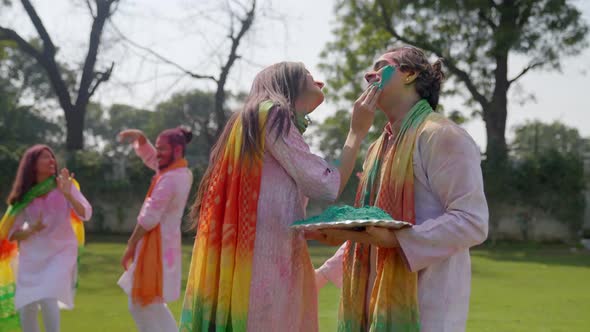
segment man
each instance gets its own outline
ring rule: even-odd
[[[483,188],[479,150],[469,135],[461,128],[434,111],[437,105],[443,75],[440,60],[431,65],[422,51],[414,47],[407,46],[391,50],[381,56],[375,64],[374,69],[365,76],[370,85],[381,80],[386,67],[393,67],[394,73],[377,100],[377,108],[384,112],[389,121],[382,136],[369,148],[357,197],[357,206],[373,205],[383,209],[395,219],[413,223],[413,227],[395,231],[377,227],[368,227],[366,231],[333,230],[309,234],[309,237],[334,244],[350,239],[338,253],[316,272],[316,284],[321,287],[328,279],[343,287],[339,319],[339,331],[392,331],[459,332],[465,330],[469,303],[471,276],[469,248],[484,241],[488,231],[488,210]]]
[[[125,271],[117,284],[129,295],[129,308],[139,332],[168,332],[177,331],[176,322],[166,304],[179,298],[181,289],[181,223],[193,179],[192,174],[184,157],[186,145],[192,138],[192,133],[179,127],[164,131],[157,137],[155,149],[140,130],[124,130],[119,135],[120,140],[133,142],[134,149],[145,165],[156,171],[137,220],[137,224],[130,238],[121,262]]]

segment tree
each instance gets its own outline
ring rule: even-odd
[[[87,54],[83,64],[83,68],[75,90],[70,89],[64,74],[64,69],[56,59],[58,48],[53,42],[34,6],[29,0],[20,0],[38,35],[40,43],[28,41],[17,32],[9,28],[0,25],[0,40],[6,40],[13,41],[21,51],[34,59],[43,68],[47,75],[60,106],[63,110],[66,122],[66,149],[71,150],[83,149],[84,143],[84,121],[87,107],[91,98],[101,84],[109,79],[113,69],[114,63],[104,71],[95,71],[101,38],[106,22],[114,13],[118,6],[119,0],[94,0],[93,5],[90,0],[85,1],[92,17],[92,25],[89,38]]]
[[[585,199],[584,193],[586,186],[583,161],[580,155],[572,152],[561,152],[555,149],[540,150],[536,155],[527,155],[511,165],[510,180],[509,185],[504,184],[504,190],[507,195],[512,191],[517,195],[513,196],[519,205],[528,207],[531,214],[536,210],[540,210],[550,214],[569,226],[570,230],[575,231],[579,230],[584,221]],[[524,217],[526,223],[528,218]]]
[[[514,155],[521,158],[527,157],[536,156],[543,152],[552,150],[564,154],[573,154],[583,158],[584,153],[589,151],[588,141],[582,138],[576,128],[569,127],[559,121],[548,124],[536,121],[526,123],[515,128],[515,136],[511,145]]]
[[[330,75],[328,83],[346,99],[353,100],[359,93],[361,79],[360,75],[372,62],[377,54],[395,43],[411,44],[444,59],[455,83],[460,83],[467,91],[467,105],[473,107],[476,114],[481,114],[486,125],[487,141],[486,153],[488,162],[501,165],[507,158],[507,146],[505,137],[509,90],[520,79],[532,70],[559,70],[563,56],[577,55],[587,44],[585,39],[589,28],[572,1],[562,0],[419,0],[412,1],[393,0],[338,0],[336,7],[337,25],[334,31],[336,40],[328,44],[323,53],[324,60],[323,69]],[[509,58],[516,55],[525,59],[529,62],[512,77],[508,73]]]
[[[39,107],[39,100],[45,99],[50,90],[48,82],[45,76],[38,73],[39,68],[34,61],[28,61],[22,58],[22,54],[9,42],[0,42],[0,144],[9,150],[18,151],[30,145],[43,142],[48,143],[54,143],[58,141],[61,135],[60,127],[44,115]]]
[[[29,105],[23,103],[23,89],[22,80],[29,81],[30,94],[34,96],[42,96],[46,92],[44,80],[39,80],[30,63],[23,61],[13,61],[18,59],[10,45],[5,42],[0,42],[0,195],[1,199],[0,206],[4,204],[3,200],[10,189],[22,153],[27,147],[37,143],[49,143],[57,141],[61,136],[61,128],[55,123],[45,117],[35,104]]]
[[[90,143],[89,147],[110,157],[119,156],[124,159],[128,156],[130,150],[128,145],[116,141],[117,134],[123,129],[134,128],[139,128],[153,141],[161,131],[179,126],[189,127],[193,133],[193,139],[187,147],[186,155],[193,167],[200,170],[208,164],[208,151],[214,142],[215,128],[212,124],[215,120],[213,111],[215,95],[211,93],[195,90],[190,92],[177,93],[157,105],[154,111],[139,109],[128,105],[116,104],[106,108],[98,104],[90,104],[88,108],[88,125],[85,131]]]
[[[179,70],[184,74],[198,80],[208,80],[213,82],[216,86],[214,97],[213,111],[215,116],[215,132],[213,137],[217,137],[221,132],[228,118],[227,101],[228,94],[226,88],[227,81],[232,68],[240,57],[238,50],[244,38],[250,30],[254,22],[256,16],[257,4],[257,0],[242,1],[228,1],[224,11],[228,14],[230,21],[228,36],[229,42],[229,48],[226,55],[214,54],[223,58],[221,66],[217,75],[198,73],[172,60],[168,57],[149,48],[141,45],[128,38],[119,30],[117,30],[122,39],[137,48],[142,50],[151,56],[164,63],[174,67]]]

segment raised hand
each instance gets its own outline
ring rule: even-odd
[[[364,91],[359,98],[355,101],[351,117],[350,130],[354,133],[363,137],[367,134],[371,127],[375,116],[376,104],[381,92],[377,86],[371,85],[368,89]]]
[[[118,138],[119,142],[126,143],[124,142],[132,143],[136,141],[141,145],[145,143],[146,139],[144,134],[141,130],[135,129],[129,129],[121,131],[118,135]]]
[[[56,180],[57,182],[57,187],[60,192],[67,198],[71,198],[71,193],[72,181],[74,174],[70,174],[67,168],[63,168],[58,176]]]

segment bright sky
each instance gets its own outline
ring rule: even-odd
[[[205,0],[196,1],[182,0],[136,0],[123,2],[113,20],[116,27],[134,42],[149,47],[195,72],[217,76],[221,61],[214,54],[227,51],[227,17],[217,8],[227,1]],[[280,61],[288,60],[304,62],[316,78],[323,79],[324,74],[317,69],[319,53],[332,38],[334,0],[267,0],[260,0],[262,10],[252,31],[245,40],[239,52],[243,57],[232,70],[228,86],[230,90],[248,90],[255,74],[264,66]],[[509,137],[513,126],[536,118],[547,122],[558,120],[577,128],[583,136],[590,136],[590,108],[584,98],[590,87],[590,49],[578,56],[564,60],[562,72],[531,72],[519,81],[526,92],[535,94],[536,101],[521,105],[515,101],[510,101],[508,121]],[[116,31],[109,27],[104,43],[106,51],[101,54],[100,63],[104,67],[112,61],[116,63],[113,78],[98,91],[96,98],[104,104],[125,103],[150,109],[173,93],[194,88],[213,89],[213,84],[178,75],[175,69],[144,55],[142,51],[127,46],[118,40]],[[35,1],[38,12],[60,50],[60,59],[80,64],[85,54],[87,36],[90,28],[87,10],[82,0],[74,7],[71,0]],[[16,29],[27,37],[34,36],[34,31],[17,0],[12,8],[0,13],[1,22]],[[485,132],[483,122],[477,119],[464,125],[481,147],[485,147]],[[320,120],[334,111],[335,105],[326,102],[313,113],[314,120]],[[582,11],[586,20],[590,22],[590,1],[578,0],[577,4]],[[448,108],[463,109],[459,100],[444,98],[440,101]],[[518,73],[524,64],[513,58],[510,63],[510,73]]]

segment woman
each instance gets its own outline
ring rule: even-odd
[[[365,76],[369,83],[376,81],[387,67],[392,67],[395,72],[377,102],[378,108],[384,112],[389,121],[381,137],[372,144],[367,154],[357,196],[357,206],[372,205],[382,208],[394,218],[414,224],[411,228],[394,231],[383,228],[369,227],[365,233],[342,230],[324,231],[324,239],[328,242],[350,241],[318,271],[318,285],[325,284],[325,278],[342,285],[342,294],[338,330],[347,332],[366,331],[464,331],[467,317],[471,279],[469,248],[484,241],[487,235],[488,223],[488,210],[483,188],[479,149],[469,135],[460,127],[436,112],[443,75],[440,60],[431,65],[422,50],[409,46],[389,50],[378,59],[372,71]]]
[[[56,332],[60,331],[60,319],[59,308],[72,309],[77,270],[77,262],[78,240],[73,227],[80,227],[72,219],[88,220],[92,213],[91,206],[74,184],[73,175],[65,168],[58,173],[58,166],[53,152],[47,145],[35,145],[27,150],[21,159],[12,190],[7,201],[9,209],[2,221],[0,236],[4,246],[8,241],[17,241],[19,251],[15,298],[15,307],[19,312],[23,332],[39,331],[37,316],[40,307],[46,332]]]
[[[376,99],[379,94],[378,87],[371,87],[356,101],[352,114],[350,131],[343,149],[339,168],[332,167],[320,157],[312,153],[301,136],[307,125],[305,116],[315,110],[323,101],[323,83],[314,80],[303,64],[284,62],[267,67],[257,75],[243,108],[232,116],[212,151],[210,164],[202,180],[193,209],[193,215],[197,232],[181,321],[181,331],[318,331],[317,294],[312,267],[304,234],[289,227],[293,222],[304,217],[307,198],[335,201],[351,174],[360,144],[372,124]]]

